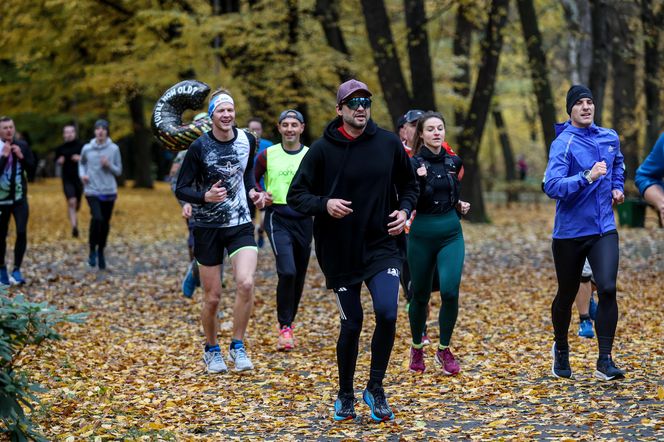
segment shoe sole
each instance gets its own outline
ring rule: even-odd
[[[254,367],[252,365],[251,367],[241,368],[234,367],[233,371],[236,372],[241,372],[250,371],[254,370]]]
[[[578,336],[584,338],[588,339],[592,339],[596,336],[594,334],[592,335],[588,335],[580,334],[579,332]]]
[[[355,416],[339,416],[335,414],[333,417],[334,421],[337,422],[342,422],[354,420],[357,417]]]
[[[555,371],[555,342],[552,346],[551,350],[552,362],[551,371],[554,377],[565,379],[570,379],[572,378],[572,374],[571,372],[569,377],[567,377],[558,375]]]
[[[614,376],[608,376],[598,370],[594,371],[594,376],[599,379],[603,381],[607,381],[623,379],[625,378],[625,374],[621,374]]]
[[[293,350],[295,346],[294,344],[277,344],[277,351],[281,351],[285,352]]]

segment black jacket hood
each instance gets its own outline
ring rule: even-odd
[[[369,119],[363,133],[359,137],[354,140],[350,140],[343,135],[338,129],[342,124],[342,118],[339,116],[329,122],[324,131],[324,138],[335,144],[341,145],[345,145],[349,143],[353,143],[372,137],[376,134],[378,127],[372,119]]]

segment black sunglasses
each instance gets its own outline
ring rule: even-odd
[[[361,106],[365,109],[367,109],[371,107],[371,99],[366,97],[356,97],[350,99],[344,103],[348,108],[352,110],[356,110]]]

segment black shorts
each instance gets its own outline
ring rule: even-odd
[[[80,201],[82,196],[83,188],[81,181],[67,180],[63,180],[63,187],[64,193],[67,199],[75,198]]]
[[[194,241],[194,255],[199,264],[206,266],[215,266],[223,263],[224,248],[227,251],[230,258],[239,250],[243,248],[251,247],[257,250],[257,246],[254,237],[254,228],[253,223],[247,223],[237,226],[221,228],[193,227]]]

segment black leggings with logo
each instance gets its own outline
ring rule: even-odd
[[[386,372],[395,338],[399,288],[399,269],[389,268],[378,273],[365,281],[373,302],[376,323],[371,343],[371,359],[369,383],[381,385]],[[359,346],[359,340],[363,322],[363,312],[360,295],[362,282],[345,287],[334,288],[341,319],[341,328],[337,344],[337,359],[339,374],[340,392],[353,393],[353,382]]]
[[[605,355],[610,354],[612,347],[618,320],[618,309],[616,297],[616,284],[619,259],[619,239],[616,230],[602,235],[595,235],[571,239],[553,239],[552,248],[558,283],[558,292],[552,304],[552,319],[557,349],[568,349],[567,335],[571,317],[571,311],[579,286],[585,259],[587,258],[593,271],[593,275],[598,291],[599,300],[595,324],[600,354]]]

